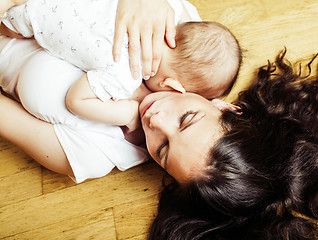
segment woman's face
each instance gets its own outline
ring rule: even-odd
[[[140,105],[139,110],[142,124],[145,134],[148,151],[154,160],[179,182],[184,182],[202,172],[207,164],[209,156],[209,152],[214,143],[221,135],[221,129],[218,123],[221,111],[217,108],[209,101],[202,97],[196,94],[188,93],[183,94],[175,92],[157,92],[146,96]]]

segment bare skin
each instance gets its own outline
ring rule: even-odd
[[[0,128],[0,135],[4,138],[21,148],[23,150],[40,164],[53,171],[63,174],[73,176],[73,173],[65,154],[54,132],[53,125],[38,119],[29,114],[22,106],[21,104],[0,94],[0,111],[6,114],[0,114],[0,126],[6,126]]]
[[[120,61],[120,52],[124,36],[128,32],[129,40],[129,53],[131,73],[134,78],[138,79],[139,75],[140,55],[140,50],[142,54],[141,58],[142,60],[143,76],[145,80],[156,74],[161,60],[162,48],[166,43],[173,48],[175,47],[175,34],[174,11],[166,0],[156,0],[152,1],[146,0],[119,0],[116,19],[116,29],[114,39],[113,53],[114,61]]]

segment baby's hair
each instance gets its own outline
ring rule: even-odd
[[[171,59],[171,67],[176,73],[187,91],[197,93],[209,99],[229,93],[236,79],[241,63],[241,50],[238,41],[230,31],[224,26],[218,23],[205,21],[207,22],[188,22],[177,25],[176,31],[176,47],[173,52],[173,59]]]

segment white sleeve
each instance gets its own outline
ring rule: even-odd
[[[175,13],[175,23],[177,26],[177,22],[178,24],[180,17],[181,19],[182,11],[183,7],[181,2],[179,1],[181,0],[168,0],[168,2],[173,9]]]
[[[192,21],[200,21],[198,22],[202,21],[202,20],[195,6],[193,5],[189,2],[185,0],[181,0],[187,10],[189,14],[192,19]]]
[[[18,6],[10,8],[3,16],[2,23],[11,30],[22,35],[26,38],[32,38],[34,34],[29,17],[27,13],[27,4],[23,4]]]
[[[112,58],[108,62],[107,66],[100,68],[96,68],[92,70],[87,70],[87,77],[91,88],[97,97],[103,102],[110,99],[110,98],[116,101],[122,99],[126,99],[132,96],[136,89],[140,86],[142,82],[142,77],[137,80],[132,78],[129,63],[128,51],[122,51],[122,57],[120,62],[113,62]]]
[[[183,9],[184,6],[191,18],[191,21],[202,21],[202,20],[197,10],[194,5],[193,5],[189,2],[185,0],[168,0],[168,1],[170,5],[173,9],[175,13],[175,24],[177,25],[181,17]]]

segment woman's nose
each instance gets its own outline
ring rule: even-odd
[[[159,112],[151,116],[150,120],[149,127],[153,129],[161,132],[166,135],[170,135],[173,134],[173,128],[171,127],[171,123],[168,118],[168,114],[164,112]]]

